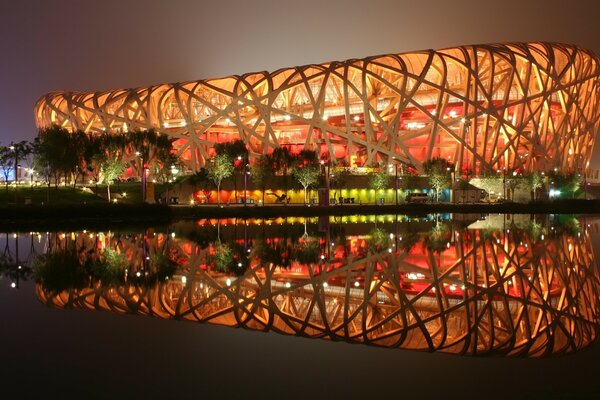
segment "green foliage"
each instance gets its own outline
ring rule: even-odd
[[[439,201],[439,195],[442,190],[450,187],[451,183],[451,173],[454,169],[454,165],[443,158],[436,157],[426,161],[423,165],[424,170],[428,176],[429,183],[435,191],[436,197],[436,201]]]
[[[314,264],[319,262],[321,251],[319,243],[318,238],[311,236],[307,235],[300,239],[294,249],[294,258],[301,264]]]
[[[250,173],[250,178],[256,186],[261,188],[263,197],[263,205],[264,203],[264,198],[267,184],[274,175],[275,171],[272,161],[269,156],[262,156],[251,166]]]
[[[333,167],[330,172],[330,180],[329,185],[330,189],[334,190],[334,198],[337,198],[337,191],[343,189],[348,183],[351,177],[351,173],[347,167]]]
[[[40,284],[47,290],[54,293],[58,293],[71,288],[78,289],[84,288],[87,284],[89,275],[79,258],[78,254],[73,250],[63,250],[42,255],[34,259],[32,268],[36,282]]]
[[[235,160],[240,156],[244,161],[248,159],[248,151],[244,142],[240,139],[231,142],[219,143],[215,144],[214,148],[217,155],[226,155],[230,157],[230,159]]]
[[[0,169],[5,182],[6,188],[8,188],[9,179],[11,172],[14,168],[14,158],[9,148],[10,147],[0,146]]]
[[[535,171],[533,171],[526,176],[526,181],[525,181],[533,195],[533,199],[535,200],[536,198],[536,194],[537,190],[543,187],[544,183],[544,178],[539,172]]]
[[[390,241],[389,233],[384,230],[380,228],[373,228],[369,233],[368,248],[372,253],[381,252],[385,248],[389,247],[389,239]]]
[[[295,178],[304,188],[304,202],[307,203],[307,188],[317,183],[319,179],[320,171],[318,166],[309,164],[300,166],[294,168],[292,173]]]
[[[220,205],[220,187],[222,180],[228,178],[233,174],[234,168],[232,158],[225,154],[219,154],[214,157],[210,159],[206,166],[208,174],[207,175],[214,183],[217,187],[217,200]]]
[[[120,159],[110,158],[106,158],[102,163],[100,167],[101,173],[103,177],[107,187],[107,194],[109,203],[111,199],[110,189],[110,185],[122,174],[125,169],[125,165]]]
[[[425,173],[429,175],[434,171],[440,172],[445,171],[449,174],[450,172],[454,170],[454,164],[450,163],[446,159],[438,157],[433,158],[428,160],[423,164],[423,169]]]
[[[375,198],[378,191],[386,188],[389,186],[390,178],[391,178],[388,172],[386,167],[380,167],[378,171],[373,172],[369,174],[369,187],[375,191]]]
[[[486,191],[488,198],[488,202],[492,201],[491,200],[491,192],[499,183],[502,178],[498,176],[492,172],[486,172],[478,178],[479,184],[478,186],[482,189]]]
[[[225,272],[233,269],[234,265],[234,255],[231,247],[227,244],[217,243],[214,249],[214,254],[213,258],[216,271]]]

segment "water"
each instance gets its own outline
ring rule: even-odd
[[[255,397],[351,398],[374,393],[474,397],[483,390],[489,397],[586,397],[600,393],[600,385],[596,383],[600,300],[600,277],[595,258],[600,217],[475,215],[433,215],[426,218],[399,216],[367,216],[257,220],[207,220],[177,223],[165,229],[4,233],[0,245],[4,254],[0,296],[5,387],[20,394],[55,394],[68,397],[111,397],[225,393]],[[25,384],[34,378],[36,385]]]

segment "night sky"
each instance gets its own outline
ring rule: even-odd
[[[598,26],[600,3],[596,0],[566,1],[562,0],[442,1],[342,0],[266,1],[223,0],[218,2],[145,0],[114,0],[92,1],[66,0],[0,0],[0,142],[5,145],[14,140],[32,139],[36,133],[33,117],[33,104],[44,93],[55,90],[91,91],[144,86],[161,83],[203,79],[328,61],[470,44],[517,41],[556,41],[576,44],[600,53],[600,33]]]

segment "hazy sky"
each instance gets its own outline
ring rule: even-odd
[[[7,145],[11,140],[32,139],[36,133],[33,117],[33,104],[44,93],[54,90],[102,90],[217,77],[248,72],[380,54],[481,43],[516,41],[557,41],[578,44],[600,54],[599,0],[495,0],[438,1],[336,0],[269,1],[265,0],[221,0],[212,2],[175,0],[0,0],[0,144]]]

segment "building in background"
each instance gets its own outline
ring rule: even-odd
[[[223,78],[102,92],[55,92],[44,95],[35,106],[36,123],[39,129],[57,124],[72,130],[80,129],[91,134],[106,132],[119,133],[134,129],[153,129],[174,139],[177,151],[191,171],[197,171],[214,153],[214,144],[242,139],[248,147],[251,161],[284,145],[296,152],[305,148],[318,151],[322,157],[340,165],[360,167],[394,163],[401,166],[414,166],[418,171],[426,160],[441,157],[455,164],[457,173],[480,174],[493,170],[520,171],[559,169],[566,172],[584,172],[588,166],[600,120],[600,60],[590,52],[573,46],[553,43],[516,43],[466,46],[435,51],[430,50],[303,66]]]

